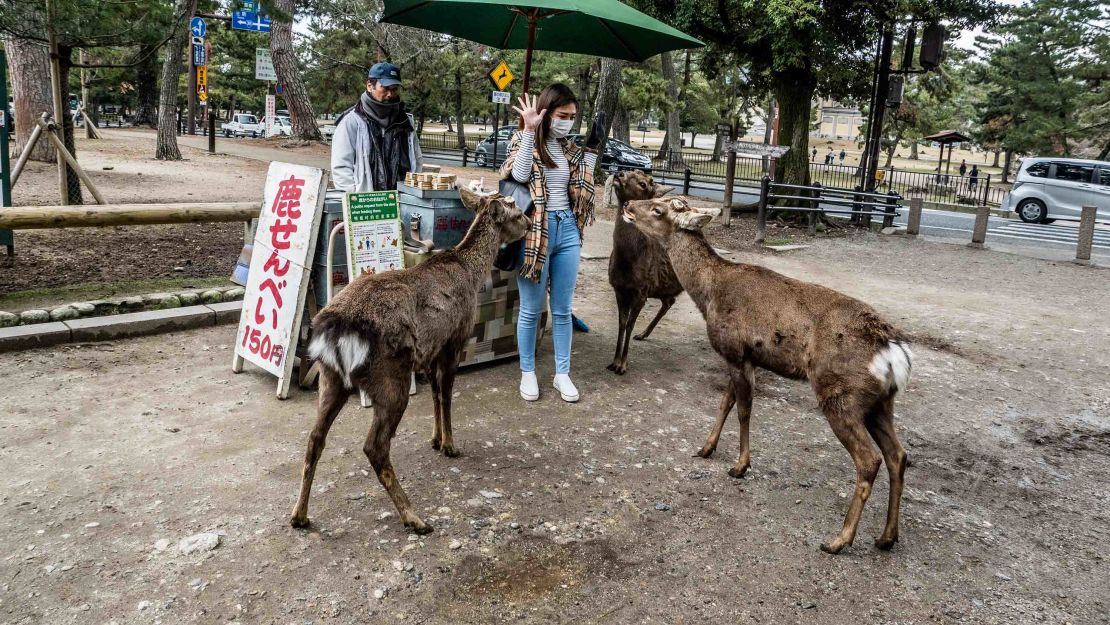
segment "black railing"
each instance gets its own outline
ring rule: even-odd
[[[894,218],[900,215],[898,211],[902,197],[895,192],[881,193],[864,192],[857,189],[849,189],[823,186],[819,183],[810,186],[775,183],[768,175],[761,179],[759,204],[757,211],[756,242],[764,242],[768,210],[808,213],[809,232],[814,234],[818,215],[829,214],[851,215],[853,221],[869,227],[872,216],[883,216],[883,228],[892,226]],[[770,206],[779,201],[784,202],[780,205]]]

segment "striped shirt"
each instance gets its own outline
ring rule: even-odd
[[[571,174],[569,165],[563,146],[553,137],[549,137],[546,146],[549,153],[556,164],[554,168],[544,165],[545,194],[547,199],[546,206],[547,211],[571,210],[571,206],[568,192]],[[531,180],[535,132],[522,132],[520,142],[520,151],[513,164],[512,175],[517,182],[524,184]],[[591,170],[596,166],[597,153],[586,153],[584,159],[587,167]]]

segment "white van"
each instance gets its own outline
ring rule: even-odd
[[[1082,206],[1096,206],[1098,220],[1110,220],[1110,162],[1080,159],[1038,157],[1023,159],[1011,191],[1001,209],[1015,211],[1023,221],[1029,223],[1049,223],[1055,218],[1079,218]]]

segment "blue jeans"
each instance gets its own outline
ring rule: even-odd
[[[572,336],[572,299],[580,260],[581,240],[574,215],[570,210],[548,211],[548,252],[540,280],[536,283],[518,274],[517,278],[520,300],[520,307],[517,326],[517,339],[521,372],[535,372],[535,350],[538,324],[548,292],[547,286],[550,279],[550,308],[552,319],[556,374],[569,374]]]

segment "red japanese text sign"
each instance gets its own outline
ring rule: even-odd
[[[253,250],[236,343],[233,371],[241,371],[244,359],[279,378],[278,397],[287,397],[307,287],[308,275],[317,238],[327,174],[321,169],[273,161],[268,171],[262,208],[255,233]]]

